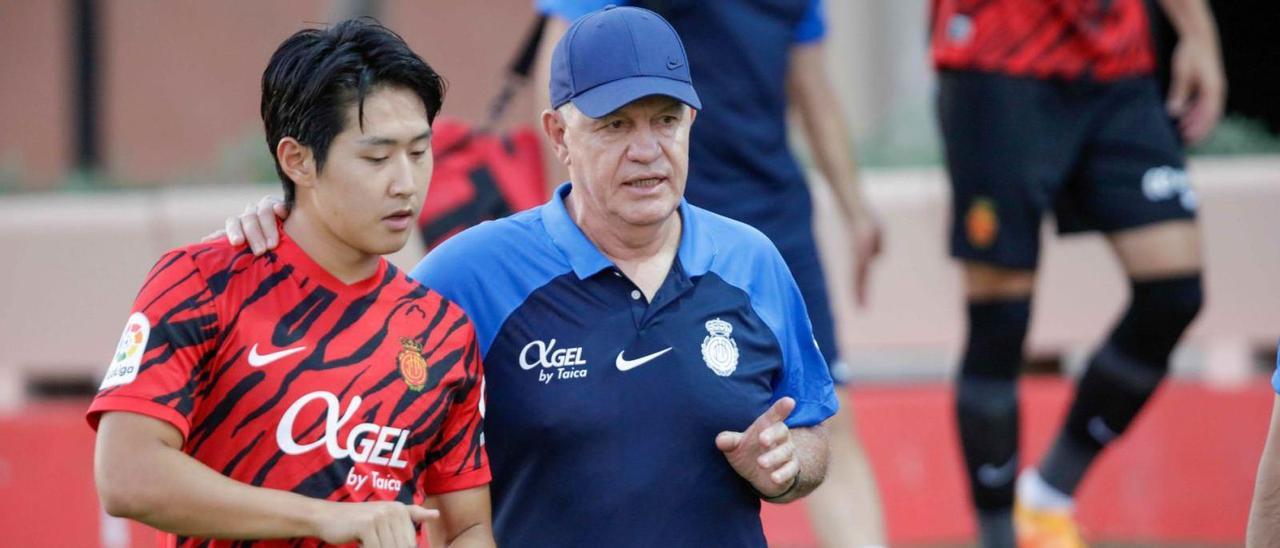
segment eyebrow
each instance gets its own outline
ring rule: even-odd
[[[357,144],[375,146],[382,146],[399,144],[399,141],[388,137],[370,136],[357,139]],[[432,131],[430,128],[409,140],[410,144],[425,139],[431,139]]]

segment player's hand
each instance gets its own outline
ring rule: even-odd
[[[328,511],[317,517],[316,536],[325,542],[331,544],[358,542],[365,548],[410,548],[418,546],[415,524],[439,517],[439,511],[392,501],[357,503],[331,503]]]
[[[1171,81],[1167,104],[1168,113],[1177,119],[1180,133],[1187,144],[1195,144],[1209,135],[1223,114],[1226,91],[1226,82],[1219,49],[1215,37],[1187,37],[1179,40],[1171,59]]]
[[[879,256],[882,250],[883,229],[878,217],[872,211],[864,211],[850,218],[850,223],[853,239],[855,302],[858,307],[865,307],[868,303],[868,290],[871,266]]]
[[[788,491],[798,479],[799,465],[796,454],[796,448],[787,425],[783,422],[795,408],[795,400],[785,397],[778,400],[743,432],[724,431],[717,435],[715,442],[718,449],[722,451],[735,471],[750,483],[760,493],[766,497],[775,497]]]
[[[249,204],[241,214],[226,218],[224,229],[216,231],[203,238],[203,242],[215,241],[224,237],[233,245],[238,246],[247,241],[254,255],[259,255],[276,247],[280,241],[275,219],[286,219],[290,212],[281,198],[267,195],[256,204]]]

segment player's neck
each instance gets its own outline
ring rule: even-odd
[[[627,225],[621,226],[575,211],[577,205],[571,199],[564,202],[569,214],[587,238],[627,276],[651,300],[669,272],[677,252],[683,227],[680,213],[676,211],[661,223],[645,226]]]
[[[364,252],[345,243],[322,222],[304,208],[296,208],[282,226],[291,240],[317,264],[338,280],[349,285],[366,279],[376,274],[381,256]]]

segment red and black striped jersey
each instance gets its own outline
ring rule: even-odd
[[[374,276],[348,286],[313,261],[283,231],[279,248],[260,257],[222,242],[185,246],[163,256],[147,277],[87,420],[95,427],[104,412],[123,411],[143,414],[172,424],[184,435],[183,451],[230,478],[246,483],[336,501],[396,500],[417,504],[424,496],[485,485],[491,480],[482,437],[482,370],[473,326],[461,309],[382,260]],[[203,539],[169,537],[169,544],[208,546]],[[308,538],[302,545],[320,544]]]
[[[931,24],[931,50],[935,67],[941,69],[986,71],[1018,76],[1071,79],[1086,77],[1107,80],[1150,73],[1155,68],[1147,16],[1143,0],[933,0]]]

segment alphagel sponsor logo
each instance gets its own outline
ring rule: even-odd
[[[582,357],[582,347],[555,349],[556,339],[552,339],[548,342],[537,340],[528,343],[522,350],[520,356],[520,364],[523,369],[528,370],[540,365],[545,368],[586,365],[586,361]]]
[[[545,384],[554,379],[584,378],[588,373],[586,369],[575,369],[588,363],[583,357],[583,351],[582,347],[556,348],[556,339],[552,339],[548,342],[537,340],[531,341],[522,350],[519,357],[520,367],[525,370],[531,370],[539,366],[545,370],[539,371],[539,381]]]
[[[361,396],[354,396],[345,412],[341,408],[341,403],[334,394],[324,391],[317,391],[303,396],[293,403],[282,417],[276,432],[277,442],[282,451],[291,455],[300,455],[316,449],[322,446],[336,460],[349,458],[358,463],[366,463],[402,468],[408,463],[400,458],[409,434],[408,430],[368,423],[358,424],[351,428],[343,441],[340,432],[356,413],[362,400]],[[325,405],[325,432],[319,439],[304,444],[293,438],[294,424],[300,412],[312,402],[319,400]]]

